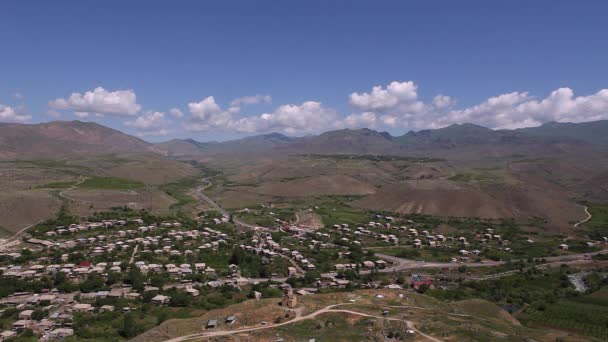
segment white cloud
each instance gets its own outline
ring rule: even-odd
[[[417,85],[410,81],[402,82],[397,82],[393,81],[385,89],[381,86],[374,86],[371,92],[367,93],[357,93],[355,92],[350,95],[350,103],[357,108],[364,110],[383,110],[395,107],[400,104],[415,102],[418,96],[417,93]]]
[[[246,96],[237,98],[231,101],[230,106],[233,107],[239,107],[243,105],[247,105],[261,103],[269,103],[273,100],[272,99],[270,95],[266,95],[256,94],[257,95],[250,96]]]
[[[336,112],[323,106],[320,102],[308,101],[299,105],[289,104],[280,106],[273,111],[251,116],[237,116],[241,105],[269,101],[270,97],[257,96],[235,99],[227,110],[223,110],[215,101],[214,97],[210,96],[199,102],[192,102],[188,104],[191,115],[184,126],[187,130],[196,131],[205,131],[213,129],[246,133],[256,133],[276,131],[290,134],[309,133],[338,127],[340,123]]]
[[[392,128],[415,129],[440,128],[456,123],[473,123],[496,129],[510,129],[535,126],[551,121],[570,122],[578,122],[608,119],[608,88],[591,95],[575,97],[572,89],[568,88],[557,89],[544,99],[540,100],[532,96],[527,92],[512,92],[489,98],[481,103],[467,108],[458,109],[454,108],[456,102],[453,98],[441,94],[434,97],[428,104],[420,100],[417,92],[418,88],[412,81],[406,82],[392,82],[385,87],[375,85],[370,92],[354,93],[350,94],[350,102],[354,107],[363,111],[359,114],[353,114],[345,118],[344,123],[348,126],[361,125],[364,113],[369,123],[376,122],[369,113],[373,112],[379,119],[381,125]]]
[[[377,115],[373,112],[362,112],[364,113],[353,114],[349,115],[344,119],[343,126],[349,128],[375,128],[377,125]]]
[[[23,107],[13,107],[1,104],[0,105],[0,121],[5,122],[24,122],[30,120],[31,116],[23,113]]]
[[[236,131],[249,133],[260,132],[270,132],[274,131],[289,134],[293,134],[312,133],[331,129],[338,128],[340,124],[337,113],[333,110],[325,107],[319,102],[313,101],[308,101],[298,105],[289,104],[280,106],[271,113],[264,113],[257,116],[244,117],[234,122],[232,126]]]
[[[170,131],[166,128],[171,124],[170,120],[166,119],[164,112],[153,111],[149,111],[144,114],[131,121],[124,122],[125,125],[135,128],[140,136],[155,135],[167,135]]]
[[[49,102],[49,108],[57,110],[69,110],[74,112],[77,116],[86,117],[90,114],[94,114],[114,116],[131,116],[135,115],[140,111],[141,107],[136,100],[136,96],[133,90],[126,90],[108,91],[100,86],[91,91],[88,91],[83,94],[79,93],[72,93],[67,99],[59,98]]]
[[[169,112],[171,115],[177,118],[179,118],[183,117],[183,113],[180,109],[176,108],[171,108]]]
[[[214,96],[208,96],[208,97],[199,102],[192,102],[187,105],[193,117],[197,119],[202,121],[207,120],[210,116],[218,114],[222,111],[219,105],[215,101]]]
[[[294,135],[314,133],[341,128],[374,128],[380,130],[388,129],[401,130],[439,128],[456,123],[473,123],[496,129],[536,126],[550,121],[577,122],[608,119],[608,88],[587,96],[575,96],[571,88],[561,88],[554,91],[545,98],[539,99],[526,92],[514,92],[497,95],[470,107],[456,108],[457,100],[447,95],[439,94],[425,101],[418,95],[418,86],[412,81],[399,82],[395,81],[383,86],[373,86],[369,92],[354,92],[349,95],[349,102],[356,110],[348,116],[341,116],[334,110],[324,106],[320,101],[307,101],[300,104],[291,104],[281,105],[272,111],[254,115],[244,115],[240,113],[241,106],[254,103],[269,102],[271,97],[263,95],[248,96],[232,100],[226,110],[211,95],[198,102],[192,102],[188,104],[190,114],[183,124],[185,129],[193,131],[217,130],[224,132],[261,133],[274,131]]]

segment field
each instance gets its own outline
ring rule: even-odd
[[[531,323],[567,330],[572,330],[584,335],[604,340],[608,340],[608,306],[604,303],[593,302],[593,298],[587,296],[580,299],[561,301],[538,308],[530,307],[521,315],[523,317]]]
[[[81,158],[50,160],[45,159],[10,161],[0,161],[0,188],[4,189],[0,195],[0,237],[9,235],[25,227],[55,215],[63,203],[67,202],[71,212],[78,215],[89,215],[97,211],[124,205],[137,209],[145,208],[160,213],[166,213],[173,209],[176,203],[183,203],[184,198],[177,193],[175,199],[163,189],[163,185],[182,181],[182,179],[199,175],[201,171],[189,164],[167,159],[154,155],[128,155],[110,155]]]
[[[127,189],[125,190],[138,189],[142,188],[146,185],[140,182],[114,177],[91,177],[93,178],[88,178],[83,182],[79,184],[79,188],[86,189]]]

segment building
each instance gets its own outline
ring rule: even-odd
[[[216,328],[218,323],[217,320],[213,319],[209,319],[206,325],[206,329],[214,329]]]
[[[292,289],[288,289],[283,297],[281,301],[281,305],[288,308],[292,309],[296,307],[297,303],[297,298]]]
[[[163,305],[169,303],[170,297],[162,295],[157,295],[151,299],[151,303],[152,302],[156,304]]]

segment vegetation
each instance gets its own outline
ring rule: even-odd
[[[380,161],[404,161],[420,163],[424,163],[437,162],[444,161],[444,159],[438,158],[418,157],[408,156],[382,155],[373,155],[351,154],[303,154],[299,156],[310,158],[326,159],[349,160],[357,160]]]
[[[84,182],[79,185],[80,188],[89,189],[122,189],[126,190],[139,189],[145,186],[143,183],[136,181],[121,178],[111,177],[89,177]]]
[[[66,182],[53,182],[42,185],[37,188],[52,189],[66,189],[71,187],[75,185],[77,183],[68,181]]]
[[[608,236],[608,205],[596,204],[589,204],[588,209],[592,216],[593,217],[582,225],[586,229],[580,233],[586,235],[592,239],[601,241],[604,237]]]

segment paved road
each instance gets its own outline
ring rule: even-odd
[[[474,267],[491,267],[503,265],[507,263],[506,261],[494,261],[480,262],[460,263],[438,262],[426,262],[401,258],[384,254],[376,253],[376,256],[384,260],[390,261],[393,265],[384,269],[377,270],[380,272],[388,273],[414,269],[433,268],[456,268],[461,266]],[[580,260],[585,260],[586,256],[590,256],[602,254],[608,254],[608,249],[595,252],[549,257],[540,257],[534,259],[545,259],[546,263],[565,262]],[[510,262],[516,262],[519,260],[513,260]]]
[[[376,256],[384,260],[391,262],[392,266],[377,271],[385,273],[397,272],[414,269],[435,268],[456,268],[465,265],[468,267],[493,267],[503,265],[507,263],[506,261],[494,261],[476,262],[460,263],[438,262],[427,262],[401,258],[379,253],[375,253]],[[596,252],[550,257],[538,257],[545,259],[547,263],[572,261],[577,260],[584,260],[586,255],[592,255],[608,253],[608,249]],[[200,199],[204,200],[226,217],[231,215],[202,192],[211,185],[208,178],[202,179],[206,184],[198,188],[196,192]],[[266,230],[267,228],[249,224],[233,217],[233,222],[242,227],[255,230]],[[576,226],[587,221],[592,217],[585,205],[585,210],[590,217],[574,225]],[[361,271],[361,273],[369,273],[369,271]]]
[[[202,192],[213,184],[209,181],[209,177],[202,180],[206,184],[199,186],[195,191],[195,196],[202,200],[206,202],[212,207],[222,214],[223,216],[227,217],[231,217],[230,213],[229,213],[221,207],[209,197]],[[247,223],[233,216],[232,217],[233,223],[237,225],[247,229],[258,230],[267,230],[267,228]]]

